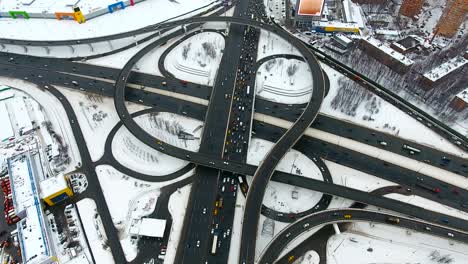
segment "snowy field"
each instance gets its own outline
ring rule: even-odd
[[[376,189],[388,186],[397,185],[397,184],[357,170],[326,160],[324,160],[332,176],[334,183],[366,192],[370,192]]]
[[[236,200],[234,212],[233,223],[231,233],[230,250],[228,260],[228,264],[235,264],[239,263],[239,251],[241,240],[242,221],[243,217],[246,199],[244,195],[240,194],[239,190],[237,190]]]
[[[179,79],[185,80],[189,80],[192,82],[207,85],[213,85],[220,62],[223,55],[225,44],[224,38],[221,34],[214,32],[204,32],[195,35],[185,40],[168,53],[164,63],[167,70]]]
[[[130,217],[130,208],[135,209],[131,206],[141,198],[148,198],[145,200],[149,200],[155,196],[147,195],[153,192],[157,197],[159,194],[159,189],[164,186],[174,182],[174,180],[160,183],[143,181],[132,178],[124,174],[119,172],[109,165],[101,165],[96,168],[97,174],[113,219],[114,223],[119,224],[126,224]],[[176,180],[180,180],[187,177],[194,172],[191,171]]]
[[[295,261],[294,260],[293,264],[319,264],[320,262],[320,258],[317,252],[312,250],[308,251],[304,254],[304,255],[300,257]]]
[[[41,90],[34,84],[22,80],[4,77],[0,77],[0,85],[6,85],[21,91],[29,96],[41,106],[48,106],[41,108],[44,114],[51,123],[55,132],[61,136],[68,147],[68,153],[70,158],[70,162],[63,171],[63,173],[67,173],[75,169],[79,162],[81,164],[81,159],[71,127],[65,111],[58,99],[57,99],[47,91]]]
[[[321,193],[298,187],[276,182],[270,182],[267,187],[264,200],[264,204],[269,207],[278,211],[286,213],[298,213],[312,208],[321,198]],[[310,178],[321,180],[323,179],[320,170],[313,161],[301,153],[295,150],[290,150],[278,164],[277,169],[284,172],[295,174]],[[247,157],[247,163],[249,164],[258,165],[273,146],[273,143],[260,139],[252,138],[249,145],[249,149]],[[250,185],[252,177],[248,175],[247,179]]]
[[[0,1],[0,12],[7,12],[11,10],[19,10],[28,12],[31,16],[31,13],[38,14],[53,14],[56,12],[72,12],[73,3],[79,3],[77,5],[85,16],[89,13],[98,10],[103,9],[107,9],[108,5],[112,4],[116,2],[115,0],[87,0],[73,1],[51,0],[41,0],[37,1],[35,0],[31,1],[19,0],[10,0],[8,1]]]
[[[85,198],[77,202],[77,205],[85,232],[90,246],[90,248],[97,263],[102,263],[111,264],[115,263],[110,248],[104,249],[103,246],[103,238],[101,232],[96,228],[95,221],[95,215],[97,211],[95,201],[89,198]]]
[[[174,263],[174,261],[181,234],[182,229],[187,206],[190,193],[191,185],[188,185],[181,188],[171,195],[169,201],[168,208],[173,220],[170,233],[165,259],[164,263]]]
[[[123,126],[117,133],[112,143],[112,151],[115,157],[121,164],[138,172],[153,175],[163,175],[174,172],[186,166],[188,162],[162,153],[148,146],[136,138]],[[143,115],[135,118],[136,121],[145,131],[167,143],[185,149],[192,151],[198,151],[200,142],[199,138],[202,130],[200,127],[202,123],[193,119],[170,113],[156,113]],[[187,134],[187,139],[181,138]],[[189,135],[193,135],[193,140]]]
[[[279,234],[283,230],[291,224],[267,219],[264,215],[260,215],[259,222],[259,226],[257,232],[256,254],[256,258],[259,258],[262,253],[275,236]],[[316,228],[313,228],[303,233],[288,244],[282,252],[281,251],[280,257],[285,254],[290,250],[301,243],[319,230],[320,226]],[[345,208],[350,206],[355,202],[353,201],[338,197],[334,197],[331,202],[329,208]],[[266,220],[268,221],[266,222],[273,221],[272,229],[272,233],[263,232],[263,226]],[[233,231],[236,227],[234,225]],[[245,200],[243,204],[245,206]],[[236,222],[233,224],[236,225]]]
[[[327,263],[336,264],[342,264],[383,263],[423,263],[428,264],[435,263],[468,263],[467,245],[454,241],[387,225],[371,223],[360,222],[354,223],[349,231],[331,237],[327,245]],[[450,262],[445,262],[440,260],[443,258],[453,260]]]
[[[93,161],[97,161],[104,153],[104,147],[107,136],[112,129],[120,120],[116,112],[113,99],[112,98],[65,88],[59,88],[59,89],[69,101],[76,115]],[[135,112],[146,109],[149,107],[132,103],[127,103],[127,108],[131,114]]]
[[[123,68],[125,64],[129,61],[129,59],[146,46],[150,44],[152,41],[136,46],[130,48],[112,55],[107,56],[89,60],[82,63],[96,65],[114,68],[119,69]],[[133,70],[137,72],[141,72],[158,76],[162,76],[157,65],[160,57],[164,50],[170,46],[174,42],[180,38],[173,38],[165,44],[154,49],[149,52],[135,64]],[[167,31],[169,33],[178,29]],[[154,41],[159,38],[154,38],[153,41]],[[166,35],[167,34],[161,35],[161,37]]]
[[[433,201],[419,196],[411,195],[408,196],[396,193],[386,194],[385,197],[401,201],[410,204],[418,206],[425,209],[437,212],[455,217],[467,220],[468,222],[468,213],[453,208],[436,202],[437,200]]]
[[[283,103],[286,104],[296,104],[307,103],[310,99],[313,87],[310,70],[307,64],[304,62],[293,59],[276,58],[268,61],[262,64],[257,71],[256,82],[256,95],[270,101]]]
[[[289,223],[287,223],[276,221],[270,219],[265,217],[264,215],[260,215],[259,222],[258,231],[257,229],[256,248],[255,254],[256,258],[258,258],[262,252],[272,240],[278,233],[289,225]],[[272,233],[264,234],[262,234],[262,231],[265,220],[274,222],[273,223],[273,229]]]
[[[291,44],[290,45],[287,41],[272,33],[261,30],[260,39],[259,37],[257,60],[259,60],[265,57],[278,54],[290,54],[302,56]]]
[[[155,183],[137,180],[119,172],[112,167],[107,165],[101,165],[96,168],[97,175],[114,223],[119,233],[120,241],[124,250],[127,260],[131,260],[136,257],[137,251],[137,245],[136,241],[132,241],[129,235],[129,230],[132,223],[132,219],[138,219],[153,212],[160,192],[160,188],[175,181],[169,181],[162,183]],[[187,177],[194,172],[192,171],[181,177],[183,178]]]
[[[90,151],[90,154],[93,161],[97,161],[104,153],[104,145],[108,134],[113,127],[120,120],[113,105],[113,100],[110,98],[92,94],[88,94],[74,90],[63,88],[59,90],[66,96],[73,108],[76,115],[86,142]]]
[[[303,233],[297,237],[286,246],[279,256],[281,257],[291,250],[308,238],[317,232],[321,227],[322,226],[318,226],[318,227],[313,228]],[[332,209],[347,208],[354,204],[356,202],[351,200],[335,196],[333,196],[333,197],[328,208],[328,209]],[[285,228],[287,226],[285,226],[280,229],[276,231],[275,235]]]
[[[187,13],[193,10],[208,5],[214,1],[208,0],[179,0],[175,1],[161,0],[147,0],[132,7],[128,7],[123,10],[101,16],[80,24],[75,21],[69,20],[41,19],[21,19],[1,18],[0,29],[3,38],[39,40],[61,40],[87,38],[116,34],[144,27],[153,24],[158,23],[170,18]],[[122,23],[122,21],[131,21],[131,23]]]
[[[465,157],[468,155],[409,115],[371,93],[367,92],[364,88],[359,87],[360,93],[356,94],[347,92],[346,89],[340,89],[339,80],[343,75],[322,63],[322,67],[328,75],[330,82],[330,89],[329,93],[323,102],[320,111],[323,114],[348,121],[363,126],[403,138],[460,156]],[[349,97],[353,98],[353,103],[344,106],[340,106],[340,102]],[[348,110],[354,108],[354,104],[365,99],[367,98],[365,102],[359,103],[357,108],[353,111]]]

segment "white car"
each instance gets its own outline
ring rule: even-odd
[[[206,214],[206,208],[203,208],[203,214]]]
[[[198,240],[196,246],[199,247],[200,247],[200,240]]]

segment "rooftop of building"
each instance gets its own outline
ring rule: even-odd
[[[50,258],[52,254],[48,239],[46,226],[39,196],[39,191],[37,185],[37,180],[42,172],[37,166],[41,166],[39,156],[36,150],[36,153],[28,152],[14,156],[8,159],[8,170],[12,188],[13,202],[16,214],[25,216],[17,223],[18,229],[18,235],[20,243],[23,263],[42,263],[42,261]]]
[[[67,182],[62,174],[54,177],[50,177],[40,182],[41,197],[44,198],[54,194],[67,188],[68,188]]]
[[[113,4],[119,1],[111,0],[11,0],[7,1],[0,1],[0,12],[19,11],[25,11],[28,13],[43,13],[45,14],[50,13],[52,14],[56,12],[73,12],[73,7],[76,6],[80,7],[81,10],[84,15],[95,11],[101,9],[107,8],[108,5]]]
[[[403,47],[405,49],[409,49],[414,47],[420,44],[420,41],[411,36],[406,36],[406,37],[397,41],[396,43]]]
[[[466,103],[468,104],[468,87],[466,88],[462,91],[455,96],[459,98],[462,100]]]
[[[458,69],[459,69],[465,65],[468,61],[467,59],[466,59],[462,56],[457,56],[445,62],[438,66],[423,74],[424,77],[434,82],[445,76]]]
[[[411,66],[414,62],[410,59],[402,54],[398,52],[383,44],[383,43],[376,39],[371,37],[368,37],[363,39],[365,41],[390,56],[394,59],[397,60],[403,64],[407,66]]]
[[[323,10],[324,4],[324,0],[299,0],[299,5],[298,9],[297,14],[303,16],[321,16]]]
[[[163,237],[164,235],[166,224],[166,220],[162,219],[148,218],[142,218],[140,219],[134,219],[134,220],[130,229],[130,233],[136,235],[154,237]]]

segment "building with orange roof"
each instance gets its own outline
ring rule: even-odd
[[[319,21],[322,17],[325,1],[323,0],[298,0],[296,4],[295,21],[296,26],[301,27],[306,27],[304,28],[310,27],[313,21]]]
[[[466,15],[468,11],[468,0],[449,0],[443,12],[435,29],[435,33],[447,37],[452,37],[456,34],[458,30],[461,25],[465,20]]]
[[[421,12],[422,7],[424,3],[424,0],[403,0],[402,4],[399,11],[401,15],[409,17],[413,17],[417,15]]]

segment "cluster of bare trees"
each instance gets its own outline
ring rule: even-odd
[[[439,251],[435,250],[434,251],[433,250],[429,256],[431,259],[432,260],[436,262],[434,263],[448,264],[452,263],[454,260],[449,254],[445,255],[441,255]]]
[[[182,55],[184,60],[187,60],[188,56],[188,52],[190,51],[191,47],[191,42],[189,43],[188,44],[183,46]]]
[[[332,108],[346,114],[350,116],[356,116],[356,111],[359,106],[363,102],[369,101],[372,97],[374,97],[372,93],[360,87],[355,83],[345,78],[339,78],[338,83],[339,87],[336,96],[332,99],[331,104]]]
[[[214,47],[213,43],[208,42],[204,42],[203,44],[202,42],[202,47],[206,55],[207,56],[213,58],[211,59],[215,59],[217,55],[215,45]]]
[[[162,118],[158,116],[158,113],[151,113],[149,118],[151,126],[166,131],[172,135],[178,136],[179,134],[184,133],[184,131],[183,127],[178,121],[172,120],[172,121]]]
[[[355,47],[350,49],[348,53],[344,55],[330,54],[350,67],[403,97],[407,101],[426,106],[427,109],[432,109],[432,114],[437,115],[443,122],[464,122],[468,117],[468,108],[461,112],[456,112],[449,106],[455,95],[467,88],[465,83],[468,83],[468,66],[459,71],[451,74],[449,78],[446,78],[429,86],[428,82],[421,76],[426,72],[436,67],[454,57],[463,55],[468,44],[468,34],[465,34],[463,38],[459,41],[442,50],[428,53],[428,51],[413,55],[414,64],[408,72],[404,74],[399,74],[370,56],[364,51]],[[361,103],[364,99],[360,97],[366,93],[358,90],[358,85],[350,83],[352,81],[345,82],[341,81],[339,91],[333,100],[332,105],[335,109],[340,108],[341,111],[352,115],[356,106],[351,105]]]
[[[287,68],[287,73],[290,78],[292,76],[297,72],[298,68],[297,64],[293,63],[291,63]]]
[[[268,60],[265,64],[265,68],[267,72],[271,72],[269,71],[274,67],[277,62],[277,60],[275,59],[270,59],[272,60]]]

